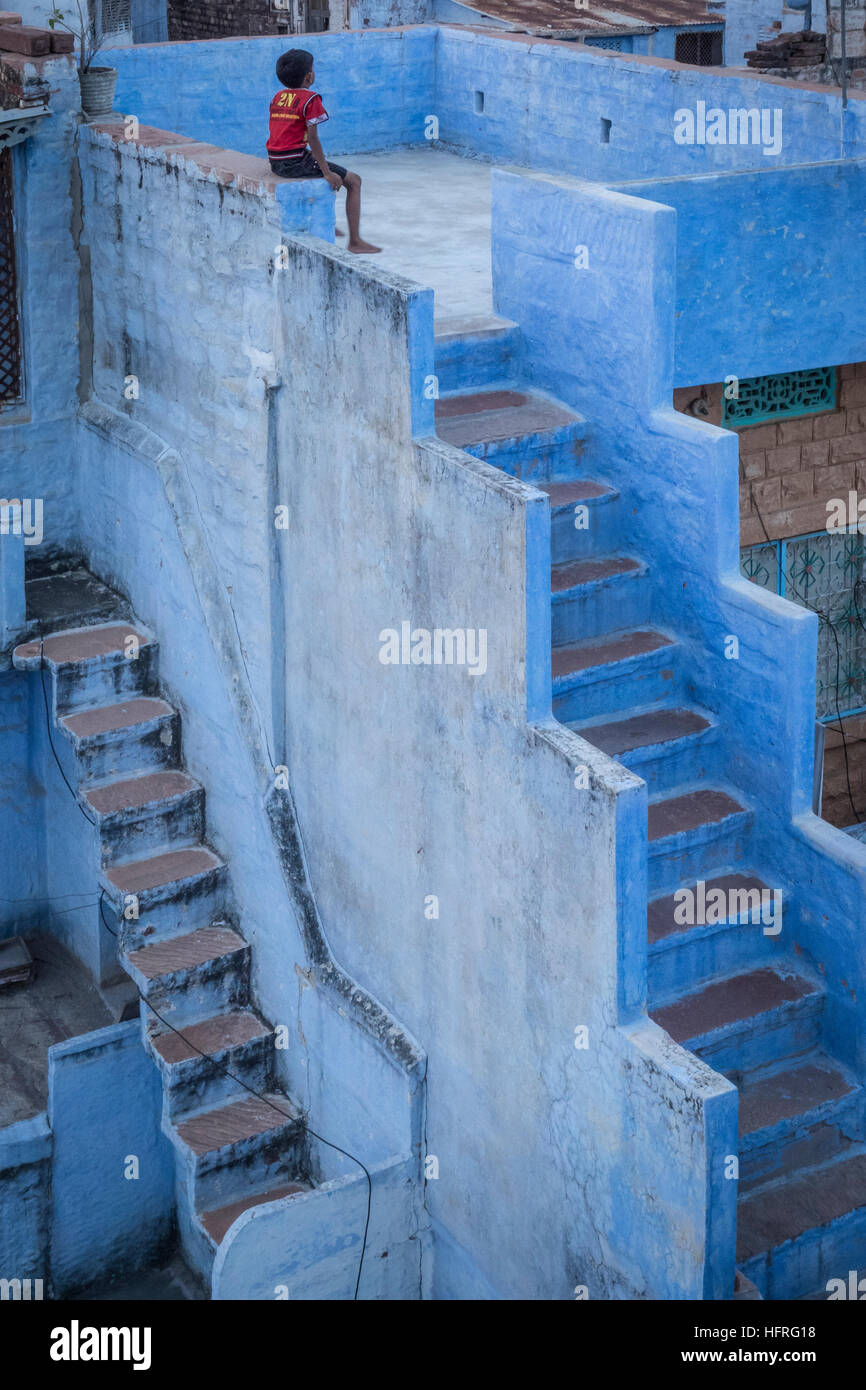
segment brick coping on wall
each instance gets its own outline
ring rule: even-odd
[[[116,121],[92,121],[86,128],[106,135],[119,147],[134,146],[149,149],[164,156],[170,164],[172,154],[197,166],[204,175],[214,177],[218,182],[245,192],[275,194],[277,186],[292,181],[283,179],[273,173],[267,159],[249,155],[197,141],[190,137],[142,125],[136,138],[126,137],[124,122]]]

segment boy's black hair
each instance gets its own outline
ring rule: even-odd
[[[287,88],[298,88],[307,74],[314,69],[314,57],[310,52],[300,49],[291,49],[282,54],[276,62],[276,75],[279,81]]]

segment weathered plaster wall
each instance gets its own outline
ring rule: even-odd
[[[77,404],[78,360],[78,262],[76,252],[76,187],[72,158],[79,98],[78,79],[72,58],[33,59],[4,54],[0,67],[0,97],[15,106],[21,94],[46,96],[53,114],[40,121],[30,137],[12,150],[20,301],[23,307],[23,336],[25,402],[0,409],[0,496],[43,499],[45,547],[58,544],[69,526],[70,425]]]
[[[27,687],[17,674],[6,672],[0,675],[0,706],[3,712],[0,734],[0,853],[4,867],[0,900],[0,936],[5,937],[38,925],[43,914],[44,872],[43,804],[44,789],[29,760],[34,720],[39,712],[28,699]],[[8,543],[5,537],[0,539],[0,546]]]
[[[287,1087],[308,1108],[314,1129],[372,1164],[396,1152],[418,1159],[421,1083],[396,1021],[376,1013],[369,998],[347,995],[324,951],[312,945],[304,924],[302,866],[280,862],[265,804],[274,798],[275,764],[283,763],[284,684],[291,659],[282,640],[278,576],[283,533],[274,528],[274,508],[282,503],[275,467],[275,414],[297,408],[292,379],[294,351],[283,348],[273,258],[280,236],[280,209],[272,197],[242,191],[141,147],[114,147],[108,137],[92,131],[84,162],[86,237],[92,252],[96,384],[104,399],[88,403],[81,434],[78,485],[91,522],[86,544],[95,569],[116,581],[160,641],[160,674],[168,694],[183,714],[184,760],[207,789],[209,839],[229,862],[241,931],[252,944],[256,993],[264,1016],[289,1028],[290,1046],[277,1055]],[[141,370],[139,400],[124,401],[116,369],[118,341]],[[322,1178],[334,1176],[334,1154],[321,1147]],[[146,274],[159,278],[159,295],[142,294]],[[419,1280],[420,1239],[409,1249],[416,1261],[413,1289]],[[113,247],[111,231],[120,224],[124,238]]]
[[[55,1297],[60,1297],[126,1270],[144,1268],[162,1252],[172,1233],[174,1204],[174,1171],[170,1143],[160,1130],[161,1089],[157,1072],[141,1045],[137,1019],[55,1045],[49,1052],[50,1099],[49,1117],[53,1138],[50,1257]]]
[[[367,1204],[367,1181],[356,1173],[340,1176],[301,1196],[247,1211],[223,1242],[216,1256],[213,1280],[213,1299],[226,1300],[350,1301],[354,1297]],[[420,1271],[415,1189],[415,1163],[399,1159],[372,1169],[371,1217],[359,1287],[360,1299],[404,1301],[425,1296]],[[291,1222],[291,1243],[286,1242],[287,1220]]]
[[[866,162],[862,160],[696,178],[656,180],[619,185],[623,191],[677,210],[675,386],[723,380],[729,375],[751,377],[861,359],[866,353],[866,307],[849,288],[866,277]]]
[[[315,891],[338,954],[407,1024],[428,1050],[426,1150],[440,1165],[426,1192],[435,1233],[435,1297],[571,1298],[576,1284],[587,1284],[593,1297],[699,1296],[703,1285],[708,1153],[730,1141],[730,1091],[644,1023],[632,1037],[618,1027],[622,960],[628,960],[625,1017],[639,1020],[643,942],[639,918],[644,787],[571,734],[556,725],[527,726],[528,692],[550,661],[544,625],[550,542],[544,496],[436,441],[412,442],[411,338],[423,327],[403,320],[386,276],[316,242],[290,238],[290,264],[280,285],[285,342],[302,337],[309,349],[292,367],[292,388],[311,408],[279,411],[279,453],[293,522],[285,557],[289,760]],[[381,664],[379,633],[402,623],[487,630],[489,665],[482,677],[457,667]],[[591,768],[591,791],[574,789],[575,763]],[[575,1049],[575,1027],[590,1029],[589,1051]],[[729,1242],[719,1233],[722,1288]],[[430,894],[438,899],[438,917],[424,913]]]
[[[0,1130],[0,1279],[42,1279],[43,1295],[48,1298],[50,1292],[48,1254],[50,1218],[49,1195],[52,1138],[45,1114]]]

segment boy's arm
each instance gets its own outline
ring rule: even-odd
[[[342,186],[342,178],[331,170],[325,157],[317,130],[313,124],[307,128],[307,138],[310,151],[324,177],[336,193]]]

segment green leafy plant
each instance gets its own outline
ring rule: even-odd
[[[77,15],[77,22],[74,14],[68,14],[55,7],[49,16],[47,22],[50,29],[59,28],[72,34],[78,42],[79,72],[86,73],[90,69],[101,50],[105,39],[105,34],[98,30],[87,6],[87,1],[75,0]]]

